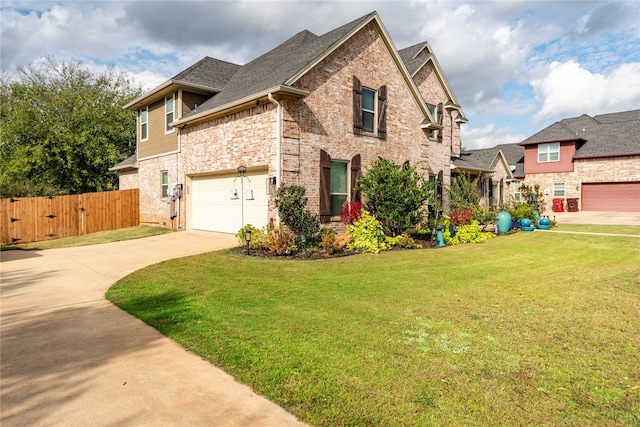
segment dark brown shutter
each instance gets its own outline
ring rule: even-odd
[[[354,135],[361,135],[363,126],[362,119],[362,86],[360,80],[355,76],[353,76],[353,119]]]
[[[386,140],[387,136],[386,120],[387,104],[387,86],[383,84],[378,90],[378,137],[381,139]]]
[[[331,158],[325,150],[320,150],[320,218],[321,222],[326,223],[330,221],[331,212],[330,193]]]
[[[350,197],[351,201],[356,201],[361,202],[360,192],[356,191],[357,185],[357,181],[361,175],[361,156],[362,155],[358,154],[351,159],[351,191]]]
[[[443,104],[441,101],[438,105],[437,110],[437,117],[438,125],[442,126],[443,124]],[[439,128],[437,132],[437,139],[438,143],[442,143],[443,141],[443,129]]]

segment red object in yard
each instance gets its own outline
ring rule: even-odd
[[[577,212],[579,211],[578,206],[578,198],[567,198],[567,211],[570,212]]]
[[[553,211],[556,212],[563,212],[564,210],[563,206],[564,204],[564,199],[562,198],[554,198],[553,201]]]

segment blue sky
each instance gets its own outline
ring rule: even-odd
[[[4,73],[15,74],[17,66],[37,63],[47,57],[80,60],[97,71],[111,68],[128,73],[148,88],[154,87],[207,55],[241,65],[276,46],[304,28],[319,35],[372,11],[377,11],[398,49],[424,41],[429,41],[469,121],[462,129],[462,143],[468,149],[489,147],[503,143],[519,142],[556,121],[586,113],[592,115],[640,108],[640,2],[556,1],[363,1],[334,2],[288,1],[127,1],[70,1],[52,2],[3,0],[0,4],[1,67]]]

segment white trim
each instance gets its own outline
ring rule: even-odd
[[[174,150],[174,151],[159,153],[161,154],[157,154],[150,156],[148,156],[143,158],[139,158],[138,161],[139,162],[144,160],[148,160],[160,157],[163,157],[168,155],[175,154],[180,152],[180,150]]]
[[[538,144],[537,149],[537,163],[543,163],[560,162],[560,142],[551,142],[549,143]],[[557,146],[557,152],[558,158],[555,160],[551,160],[551,154],[556,152],[556,150],[551,151],[551,146],[555,146],[553,145]],[[546,154],[547,160],[540,160],[540,154]],[[541,147],[547,148],[546,152],[542,153],[541,151]]]
[[[175,98],[174,93],[172,93],[164,98],[164,109],[165,135],[175,132],[175,128],[170,124],[175,122],[176,116],[176,110],[175,105],[176,101]],[[172,109],[171,113],[167,112],[167,102],[170,98],[172,102]],[[167,119],[169,114],[173,115],[172,116],[172,121],[169,123]]]
[[[143,142],[148,141],[149,137],[149,110],[147,105],[139,110],[139,119],[140,117],[139,124],[140,127],[139,132],[140,138],[140,142]],[[142,119],[142,115],[143,109],[146,113],[146,122],[143,123],[146,124],[146,138],[142,138],[142,126],[143,124]]]

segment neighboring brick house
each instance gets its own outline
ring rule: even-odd
[[[548,210],[553,209],[553,199],[562,199],[561,206],[565,210],[640,212],[640,110],[634,110],[593,116],[584,115],[559,121],[517,144],[500,145],[491,150],[501,148],[509,165],[516,166],[513,173],[515,180],[510,193],[517,197],[519,193],[519,181],[529,185],[538,184],[545,195]]]
[[[459,151],[459,125],[467,121],[427,43],[398,52],[378,16],[375,12],[320,36],[302,31],[271,51],[242,66],[206,58],[126,106],[138,115],[137,156],[113,167],[121,173],[121,186],[139,186],[141,222],[234,233],[245,223],[261,227],[277,219],[272,195],[279,185],[302,185],[307,189],[308,207],[327,225],[339,221],[338,211],[344,202],[358,197],[354,190],[357,178],[380,156],[398,163],[408,162],[426,176],[447,169],[440,179],[447,180],[451,154]]]
[[[466,173],[475,177],[480,177],[478,182],[481,198],[481,203],[485,206],[496,208],[500,208],[509,201],[509,197],[514,194],[517,189],[519,182],[515,177],[517,167],[513,164],[509,163],[503,151],[503,146],[498,146],[493,148],[473,150],[466,150],[462,152],[457,156],[452,158],[453,171],[451,172],[453,180],[459,173]]]

